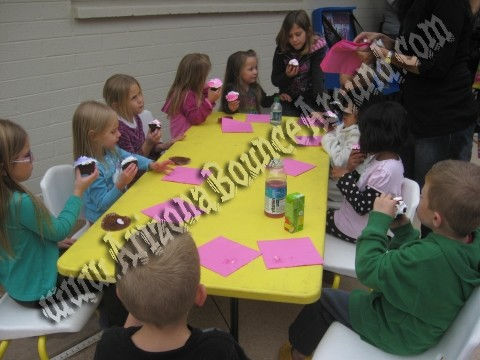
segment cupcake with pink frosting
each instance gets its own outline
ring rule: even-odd
[[[207,84],[210,89],[214,91],[215,91],[223,85],[223,82],[218,78],[212,78],[214,79],[210,79]]]
[[[239,94],[239,93],[235,91],[231,91],[227,93],[225,97],[228,102],[232,102],[238,100]]]
[[[291,59],[288,64],[294,66],[299,66],[299,63],[297,59]]]

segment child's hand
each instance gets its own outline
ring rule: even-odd
[[[168,174],[172,172],[173,170],[174,162],[170,160],[165,160],[167,161],[159,162],[154,162],[150,163],[149,168],[153,171],[159,173],[163,173]]]
[[[215,91],[210,88],[208,90],[207,98],[209,101],[209,102],[213,104],[215,102],[220,98],[222,91],[222,87],[221,87],[216,90]]]
[[[236,112],[238,110],[240,102],[239,100],[234,100],[236,101],[228,102],[228,107],[231,112]]]
[[[279,99],[282,101],[291,102],[292,100],[291,96],[285,93],[282,93],[279,95]]]
[[[330,175],[332,178],[337,180],[339,179],[347,173],[350,172],[347,168],[339,167],[332,167]]]
[[[290,65],[287,65],[285,73],[286,73],[287,77],[291,78],[297,75],[299,71],[299,66],[295,66],[288,64]]]
[[[75,170],[75,178],[73,194],[76,196],[81,197],[86,189],[98,178],[99,174],[99,172],[97,166],[95,166],[95,169],[93,173],[87,176],[82,176],[79,169],[77,167]]]
[[[126,168],[126,169],[121,172],[118,178],[116,183],[116,187],[121,190],[125,189],[126,186],[131,183],[131,182],[134,178],[138,170],[138,167],[133,163]]]
[[[161,129],[158,128],[153,131],[152,133],[150,130],[147,134],[146,139],[151,145],[155,145],[159,143],[161,140],[162,134]]]
[[[402,214],[398,216],[391,222],[390,229],[395,229],[399,227],[403,226],[409,223],[410,221],[408,217],[404,214]]]
[[[350,154],[349,158],[347,162],[347,168],[350,172],[356,169],[356,167],[364,162],[365,158],[365,154],[357,150],[352,150]]]
[[[383,213],[394,218],[395,218],[396,212],[396,207],[397,201],[395,201],[391,195],[383,193],[378,197],[376,198],[373,206],[373,210],[379,212]]]
[[[75,243],[76,239],[72,238],[65,238],[65,239],[57,243],[57,247],[61,249],[67,249],[72,245]]]

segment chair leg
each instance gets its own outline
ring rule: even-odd
[[[332,284],[332,288],[334,289],[338,289],[340,284],[341,279],[340,275],[335,273],[334,275],[334,279]]]
[[[9,340],[2,340],[0,343],[0,359],[2,359],[4,354],[6,351],[9,345]]]
[[[49,360],[49,359],[46,347],[46,336],[39,336],[38,339],[38,349],[39,359],[42,360]]]

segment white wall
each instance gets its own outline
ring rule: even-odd
[[[223,78],[227,57],[234,51],[251,48],[257,51],[260,61],[260,82],[268,93],[274,90],[270,82],[271,62],[275,46],[274,39],[279,29],[285,13],[276,12],[151,16],[80,20],[73,18],[71,1],[59,0],[38,0],[34,1],[0,0],[0,117],[16,121],[28,131],[35,159],[33,176],[26,184],[35,193],[39,193],[39,181],[47,169],[53,165],[72,162],[71,118],[75,108],[82,101],[89,99],[100,99],[104,81],[111,75],[119,72],[131,74],[139,80],[144,91],[146,107],[159,117],[162,104],[173,79],[177,65],[182,56],[190,52],[203,52],[209,54],[213,66],[211,75]],[[321,1],[302,0],[298,2],[309,12],[316,7],[357,5],[356,16],[365,29],[376,30],[381,19],[383,0]],[[276,2],[272,0],[272,11]]]

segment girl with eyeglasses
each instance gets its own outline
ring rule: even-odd
[[[43,296],[47,296],[50,291],[54,291],[57,283],[57,263],[59,252],[57,244],[65,238],[72,230],[76,223],[82,203],[81,197],[84,191],[98,176],[98,170],[86,177],[82,177],[77,169],[73,193],[68,200],[63,210],[57,218],[51,216],[43,204],[29,191],[21,184],[30,178],[33,168],[33,158],[27,133],[22,127],[11,121],[0,119],[0,279],[0,283],[12,298],[23,305],[31,307],[38,307],[38,300]]]

